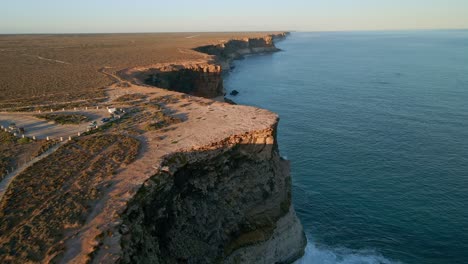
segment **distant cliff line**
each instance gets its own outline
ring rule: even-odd
[[[169,63],[130,68],[122,70],[117,73],[120,77],[139,85],[149,85],[170,90],[207,98],[213,98],[220,97],[225,95],[222,76],[222,72],[227,72],[231,69],[233,60],[242,59],[245,55],[268,53],[280,51],[275,45],[275,41],[282,40],[288,36],[289,32],[267,35],[263,37],[232,39],[224,42],[197,47],[192,50],[209,55],[207,61],[189,61],[181,63]]]
[[[193,49],[195,50],[215,57],[215,62],[220,64],[224,71],[228,71],[233,60],[242,59],[246,55],[281,51],[275,45],[275,41],[281,40],[287,37],[291,33],[287,32],[282,32],[284,33],[272,34],[258,38],[251,38],[233,39],[222,43],[202,46]]]

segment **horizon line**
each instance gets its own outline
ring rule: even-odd
[[[396,29],[355,29],[333,30],[257,30],[235,31],[145,31],[137,32],[139,31],[131,32],[69,32],[44,32],[36,33],[32,32],[24,33],[0,33],[0,35],[83,35],[116,34],[160,34],[183,33],[248,33],[289,32],[301,32],[305,33],[324,32],[365,32],[398,31],[445,31],[464,30],[468,30],[468,26],[467,28],[462,27],[460,28],[418,28]]]

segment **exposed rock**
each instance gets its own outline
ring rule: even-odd
[[[236,90],[232,90],[234,91],[231,91],[230,95],[235,96],[239,94],[240,93]]]
[[[196,48],[194,49],[197,51],[212,55],[215,57],[217,63],[221,65],[223,69],[230,69],[231,62],[236,59],[240,59],[244,56],[249,54],[253,54],[279,51],[279,49],[274,45],[274,41],[279,40],[286,37],[287,33],[281,33],[279,34],[274,34],[259,38],[250,38],[238,39],[230,40],[226,42],[214,45],[208,45]]]
[[[288,162],[279,157],[275,138],[276,126],[269,129],[231,137],[221,142],[213,143],[209,148],[188,152],[178,153],[167,157],[162,165],[170,167],[173,176],[163,171],[155,175],[139,191],[130,203],[123,217],[123,224],[129,227],[130,232],[121,239],[122,253],[121,263],[290,263],[302,255],[306,241],[300,224],[291,206],[291,181]]]
[[[263,263],[267,264],[272,263],[292,263],[303,255],[307,241],[300,223],[296,215],[293,207],[291,207],[288,213],[277,221],[275,229],[270,239],[267,241],[242,248],[237,250],[224,260],[224,263]],[[303,249],[301,250],[290,250],[298,247]]]
[[[224,94],[223,81],[221,75],[222,71],[221,66],[207,63],[186,63],[184,64],[170,64],[154,65],[147,67],[142,67],[127,69],[119,72],[118,74],[125,79],[129,79],[138,84],[145,84],[154,86],[201,97],[211,98]]]
[[[242,59],[245,55],[280,51],[274,44],[274,41],[284,38],[287,33],[281,33],[258,38],[253,38],[235,39],[214,45],[207,45],[193,49],[213,56],[213,62],[209,63],[203,62],[189,62],[178,64],[159,64],[142,67],[136,67],[123,70],[118,72],[118,76],[137,84],[145,84],[202,97],[213,98],[220,96],[224,94],[222,75],[223,70],[233,69],[232,61],[236,59]]]

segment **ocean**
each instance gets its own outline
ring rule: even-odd
[[[468,30],[428,31],[340,32],[292,33],[286,40],[276,43],[283,52],[251,56],[234,63],[235,67],[225,79],[226,91],[238,90],[240,94],[228,97],[238,103],[266,108],[279,114],[280,121],[278,137],[281,155],[290,159],[293,185],[293,203],[309,240],[305,256],[297,263],[355,263],[428,263],[447,264],[468,263]]]

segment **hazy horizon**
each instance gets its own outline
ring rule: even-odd
[[[359,0],[351,2],[345,0],[321,1],[292,0],[288,2],[271,0],[224,2],[209,0],[198,2],[183,0],[175,2],[166,2],[145,0],[129,3],[123,0],[114,0],[69,2],[54,0],[35,1],[31,0],[4,3],[0,14],[0,34],[109,33],[210,32],[282,31],[366,31],[399,30],[468,29],[468,1],[456,0],[415,0],[410,2],[399,0],[390,2],[382,0]]]
[[[309,31],[305,30],[266,30],[250,31],[246,30],[242,31],[173,31],[135,32],[44,32],[26,33],[28,32],[20,33],[0,33],[0,35],[83,35],[90,34],[88,35],[99,34],[169,34],[173,33],[178,34],[189,34],[193,33],[194,34],[198,33],[202,34],[207,33],[241,33],[270,32],[288,32],[292,33],[297,32],[305,33],[324,32],[322,33],[331,32],[329,33],[337,32],[335,33],[342,32],[402,32],[409,31],[407,32],[430,31],[464,31],[468,30],[468,28],[428,28],[426,29],[423,28],[419,29],[392,29],[370,30],[358,30],[360,29],[352,30],[313,30]]]

